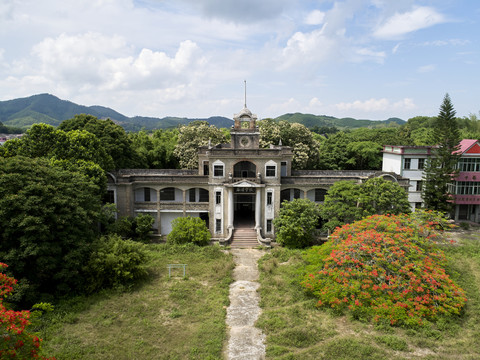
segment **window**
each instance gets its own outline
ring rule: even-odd
[[[464,171],[479,172],[480,170],[480,158],[461,158],[458,163],[458,169],[463,172]]]
[[[266,201],[267,205],[272,205],[273,193],[271,192],[267,192],[267,199]]]
[[[215,224],[215,232],[217,233],[221,233],[222,231],[221,227],[222,223],[221,219],[216,219]]]
[[[174,201],[175,199],[175,189],[172,187],[168,188],[165,188],[161,190],[160,191],[160,200],[163,201]]]
[[[272,231],[272,220],[270,219],[269,218],[266,222],[266,231],[267,233],[271,233]]]
[[[224,166],[222,165],[214,165],[214,176],[217,177],[223,177],[224,175]]]
[[[195,202],[196,200],[196,190],[195,188],[191,188],[190,190],[189,188],[189,202]]]
[[[424,169],[425,161],[425,159],[423,158],[419,158],[418,161],[418,169]]]
[[[150,188],[144,188],[144,200],[145,202],[149,202],[151,201],[150,192]]]
[[[300,189],[294,189],[294,199],[299,199],[300,197]]]
[[[266,177],[275,177],[276,175],[276,166],[268,165],[266,167]]]
[[[282,178],[283,176],[287,176],[287,162],[283,161],[281,163],[281,174]]]
[[[315,202],[323,202],[325,198],[325,196],[327,192],[325,189],[315,189]]]
[[[105,196],[104,197],[104,203],[115,203],[115,194],[114,190],[108,190]]]
[[[208,161],[204,161],[203,164],[203,171],[204,175],[209,175],[209,163]]]
[[[411,160],[410,158],[406,158],[405,160],[404,158],[404,169],[410,169],[411,165]]]
[[[209,200],[209,194],[208,190],[207,190],[200,188],[199,191],[199,202],[208,202]]]
[[[215,203],[218,204],[216,205],[221,204],[221,193],[220,191],[216,191],[215,194]]]
[[[422,191],[423,186],[423,182],[420,180],[418,181],[416,181],[416,191]]]

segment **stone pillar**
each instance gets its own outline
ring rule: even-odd
[[[161,222],[160,205],[160,189],[156,190],[157,194],[157,222],[158,226],[157,231],[158,231],[158,235],[161,235]]]
[[[303,190],[304,194],[303,198],[306,199],[309,197],[307,196],[308,190],[304,190],[304,192]]]
[[[228,193],[228,200],[227,204],[228,208],[228,221],[227,228],[229,228],[233,227],[234,209],[234,188],[226,188]]]
[[[261,227],[261,188],[257,188],[256,191],[255,211],[255,228],[257,228]]]
[[[182,190],[183,200],[183,217],[186,217],[186,190],[184,189]]]

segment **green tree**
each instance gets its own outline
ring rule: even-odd
[[[129,168],[136,163],[136,155],[133,149],[131,141],[122,127],[116,124],[111,119],[101,120],[91,115],[80,114],[71,119],[63,121],[59,126],[58,129],[67,132],[74,130],[84,130],[95,135],[103,146],[107,154],[113,159],[113,163],[112,167],[115,169]],[[112,170],[108,168],[104,170]]]
[[[171,244],[181,244],[192,243],[198,245],[208,245],[211,239],[211,235],[205,223],[205,221],[198,217],[192,217],[188,216],[186,217],[178,217],[172,221],[172,230],[167,236],[167,242]]]
[[[177,128],[172,130],[157,130],[152,133],[154,134],[149,134],[144,131],[129,134],[129,136],[132,141],[132,145],[137,155],[137,163],[135,164],[135,168],[166,169],[172,169],[179,168],[178,160],[174,154],[175,147],[177,143],[178,133]]]
[[[292,167],[295,169],[302,169],[313,168],[318,161],[318,153],[319,143],[315,139],[311,131],[303,125],[298,123],[290,123],[286,121],[277,122],[272,119],[265,119],[259,122],[260,138],[260,147],[267,147],[271,144],[278,145],[281,139],[282,145],[292,147],[293,156]]]
[[[96,236],[97,221],[101,207],[98,186],[81,173],[68,171],[60,167],[52,165],[49,160],[40,158],[34,159],[18,156],[9,158],[0,158],[0,259],[10,264],[10,269],[14,276],[19,279],[23,289],[23,299],[28,303],[38,302],[42,294],[65,294],[80,288],[83,284],[81,269],[89,253],[89,245]]]
[[[366,182],[361,185],[361,193],[360,200],[361,206],[367,216],[377,214],[395,214],[408,213],[411,211],[407,193],[404,189],[400,187],[398,183],[393,181],[388,180],[382,177],[377,177],[366,180]]]
[[[178,141],[173,154],[178,158],[180,167],[184,169],[196,169],[198,166],[198,147],[208,145],[209,141],[213,145],[215,145],[226,142],[225,134],[219,129],[205,121],[195,121],[180,127],[179,130]]]
[[[302,248],[311,245],[314,239],[314,233],[319,221],[320,215],[320,210],[317,204],[308,199],[295,199],[292,201],[284,201],[280,209],[279,216],[273,220],[276,236],[276,241],[284,246],[294,248]]]
[[[441,105],[439,114],[435,122],[435,130],[433,134],[433,141],[437,146],[432,150],[432,155],[428,160],[425,167],[423,199],[424,199],[426,208],[449,213],[453,210],[454,204],[452,201],[452,195],[449,191],[448,186],[452,181],[458,172],[456,166],[460,155],[458,153],[460,140],[460,136],[455,116],[455,112],[450,97],[446,94]]]
[[[364,217],[364,212],[360,205],[360,197],[362,196],[361,185],[356,183],[353,181],[338,181],[332,185],[325,196],[325,200],[321,208],[321,216],[326,221],[325,227],[331,230],[338,226],[358,220]]]
[[[366,216],[377,214],[397,214],[410,212],[410,207],[406,191],[395,182],[376,177],[369,179],[364,183],[358,184],[352,181],[340,181],[335,183],[328,191],[323,205],[321,209],[322,218],[328,222],[324,226],[328,229],[332,230],[336,227],[341,225],[359,220]]]

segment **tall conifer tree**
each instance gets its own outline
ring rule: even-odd
[[[433,149],[432,156],[427,163],[425,168],[423,196],[426,208],[449,213],[453,210],[454,205],[452,195],[449,191],[448,186],[452,181],[458,172],[456,167],[460,154],[458,154],[460,140],[460,136],[453,106],[449,95],[447,93],[443,100],[438,117],[436,119],[434,128],[433,139],[437,147]]]

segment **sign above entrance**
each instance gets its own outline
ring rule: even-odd
[[[256,188],[252,187],[234,187],[234,192],[237,193],[254,193],[256,192]]]

